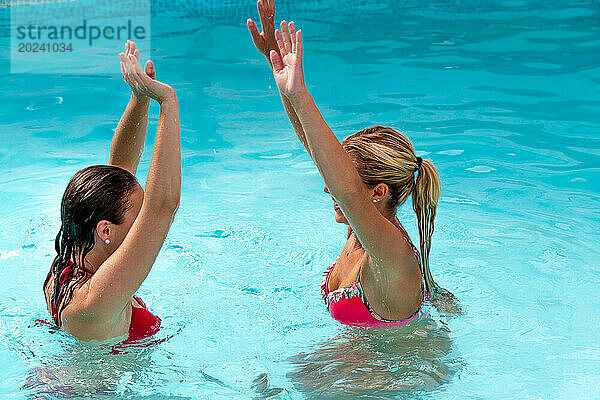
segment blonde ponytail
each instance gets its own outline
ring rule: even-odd
[[[413,208],[416,214],[420,240],[420,246],[423,275],[426,290],[431,293],[436,284],[435,283],[429,267],[429,256],[431,245],[431,240],[434,230],[434,223],[437,205],[440,197],[441,189],[438,172],[430,160],[422,160],[419,164],[420,158],[416,160],[417,166],[417,174],[412,194]]]
[[[457,299],[452,293],[436,284],[431,273],[429,263],[429,258],[434,227],[437,206],[441,193],[441,188],[438,171],[430,160],[416,157],[416,165],[417,173],[412,193],[413,210],[416,212],[420,241],[420,246],[422,265],[422,272],[426,290],[432,295],[434,305],[442,312],[449,313],[461,313],[462,311]]]
[[[413,203],[413,208],[416,214],[419,232],[422,267],[422,274],[426,289],[432,296],[434,305],[441,311],[447,313],[461,313],[461,309],[455,296],[435,283],[429,267],[429,257],[437,206],[441,192],[439,175],[431,160],[424,160],[416,156],[413,146],[409,139],[392,128],[380,126],[372,126],[347,137],[342,141],[342,145],[354,162],[358,172],[365,184],[374,186],[380,183],[385,183],[391,192],[386,206],[395,211],[401,205],[412,195]]]

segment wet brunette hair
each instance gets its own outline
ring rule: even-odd
[[[380,126],[374,126],[362,130],[347,137],[342,141],[342,145],[352,159],[363,182],[372,187],[384,182],[389,188],[389,198],[386,205],[390,209],[395,210],[400,206],[412,195],[412,205],[417,217],[420,241],[420,248],[422,264],[422,274],[426,290],[433,296],[436,307],[446,312],[461,312],[457,299],[453,294],[436,284],[430,271],[429,258],[437,206],[441,192],[441,186],[437,170],[430,160],[417,157],[413,145],[407,137],[391,128]]]
[[[53,320],[58,327],[62,326],[61,313],[71,300],[74,291],[77,286],[85,281],[87,273],[84,264],[84,259],[94,246],[95,242],[95,233],[97,225],[100,221],[105,220],[117,225],[122,223],[126,212],[130,206],[129,197],[138,185],[135,176],[126,170],[115,166],[99,165],[85,168],[76,173],[70,181],[63,195],[61,205],[61,226],[55,240],[55,248],[57,253],[43,286],[44,290],[51,278],[55,286],[50,301]]]

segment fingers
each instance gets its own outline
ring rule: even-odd
[[[119,54],[121,61],[120,65],[122,74],[124,79],[135,93],[143,92],[146,89],[145,86],[144,78],[149,78],[154,79],[155,75],[155,71],[153,63],[150,61],[147,62],[143,71],[139,62],[139,49],[137,49],[134,41],[127,40],[125,47],[125,52]]]
[[[130,74],[130,79],[134,84],[138,92],[143,94],[147,94],[147,86],[144,81],[144,77],[147,81],[150,78],[144,73],[146,72],[140,71],[142,66],[139,66],[139,63],[132,63],[133,67]],[[130,58],[132,61],[135,60],[132,55]]]
[[[280,24],[283,41],[285,47],[286,53],[288,53],[292,51],[292,49],[290,37],[287,24],[285,20]],[[280,48],[281,50],[281,45]]]
[[[260,35],[258,28],[255,22],[251,19],[247,19],[247,25],[250,32],[253,37],[256,36]]]
[[[142,68],[139,62],[133,53],[129,57],[133,72],[138,76],[145,75],[145,71]]]
[[[288,24],[283,20],[280,25],[282,30],[275,30],[275,37],[282,56],[283,56],[291,52],[298,53],[301,55],[302,49],[300,30],[296,31],[295,26],[293,21]]]
[[[291,44],[291,50],[292,52],[296,52],[296,33],[294,23],[293,21],[289,23],[289,32]]]
[[[249,19],[247,21],[248,28],[250,32],[253,42],[255,46],[263,55],[266,48],[265,40],[263,36],[259,33],[258,28],[256,24],[253,20]]]
[[[150,60],[148,60],[145,65],[145,69],[144,67],[145,72],[151,79],[155,79],[155,69],[152,61]]]
[[[121,60],[120,67],[121,65],[121,70],[123,74],[123,77],[126,83],[130,86],[133,91],[134,91],[138,90],[135,84],[131,78],[131,76],[128,59],[130,57],[125,53],[119,53],[119,55],[118,55]]]
[[[268,4],[268,7],[269,15],[274,17],[275,13],[275,5],[274,0],[267,0]]]
[[[120,53],[119,56],[121,59],[121,63],[124,74],[125,81],[133,88],[135,86],[135,82],[132,77],[133,73],[133,70],[132,65],[130,59],[130,54]]]
[[[124,71],[124,76],[125,80],[129,85],[134,92],[138,93],[144,91],[145,86],[141,77],[140,71],[141,72],[148,78],[143,71],[141,71],[141,67],[139,63],[133,54],[120,53],[119,56],[122,61],[122,68]]]
[[[302,42],[301,30],[298,30],[296,34],[296,49],[297,59],[300,61],[298,62],[302,62],[303,47]]]
[[[148,95],[149,88],[152,83],[152,79],[141,66],[139,62],[135,57],[131,54],[130,59],[133,66],[134,73],[133,76],[136,81],[141,92]],[[152,66],[153,68],[153,63]]]
[[[260,38],[260,34],[258,30],[258,28],[256,24],[252,19],[248,19],[247,21],[247,25],[250,32],[252,38],[256,46]]]
[[[134,55],[139,61],[139,51],[136,47],[136,43],[130,40],[127,40],[126,45],[125,54],[129,56],[130,55]]]
[[[119,53],[118,55],[121,60],[121,66],[124,71],[125,75],[129,72],[128,65],[127,61],[128,57],[126,53]]]
[[[281,32],[278,30],[275,31],[275,36],[281,55],[283,56],[289,52],[286,50],[283,38]]]
[[[275,15],[274,3],[270,0],[258,0],[257,5],[258,13],[259,11],[260,20],[263,32],[272,31],[274,30],[274,13]]]
[[[265,10],[265,5],[262,0],[258,0],[257,3],[257,7],[261,24],[262,30],[265,31],[265,27],[269,26],[268,25],[268,18],[267,13]]]
[[[128,39],[126,43],[125,54],[128,55],[134,55],[139,61],[139,51],[136,47],[136,43],[133,41],[129,40]]]
[[[270,58],[271,62],[274,72],[278,72],[284,69],[284,65],[281,57],[275,50],[271,50],[270,54]]]

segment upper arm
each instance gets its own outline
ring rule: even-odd
[[[396,274],[406,272],[398,268],[399,261],[405,257],[408,251],[406,247],[402,245],[403,241],[403,233],[389,220],[383,216],[370,199],[366,189],[356,193],[346,199],[340,206],[352,229],[358,238],[361,244],[374,262],[375,265],[383,269],[387,272]]]
[[[111,320],[119,316],[147,276],[166,238],[174,212],[167,209],[158,212],[143,205],[140,212],[121,245],[115,251],[98,269],[90,279],[85,300],[85,309],[96,318]]]

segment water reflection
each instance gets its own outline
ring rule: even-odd
[[[135,395],[135,399],[190,399],[189,397],[173,396],[157,393],[156,390],[169,384],[166,375],[156,374],[159,366],[151,357],[161,340],[142,342],[126,345],[112,343],[94,344],[81,343],[60,330],[53,333],[62,337],[49,339],[59,342],[60,349],[37,357],[36,364],[29,372],[21,389],[27,392],[27,399],[73,399],[84,398],[105,399],[125,399]]]
[[[431,318],[423,318],[407,326],[385,329],[346,328],[330,341],[318,344],[309,352],[299,354],[291,359],[293,371],[288,374],[296,389],[302,392],[310,399],[355,399],[359,398],[380,399],[396,398],[400,394],[408,395],[408,392],[433,390],[447,382],[461,369],[461,361],[450,356],[452,345],[449,326],[444,321],[437,321]]]

